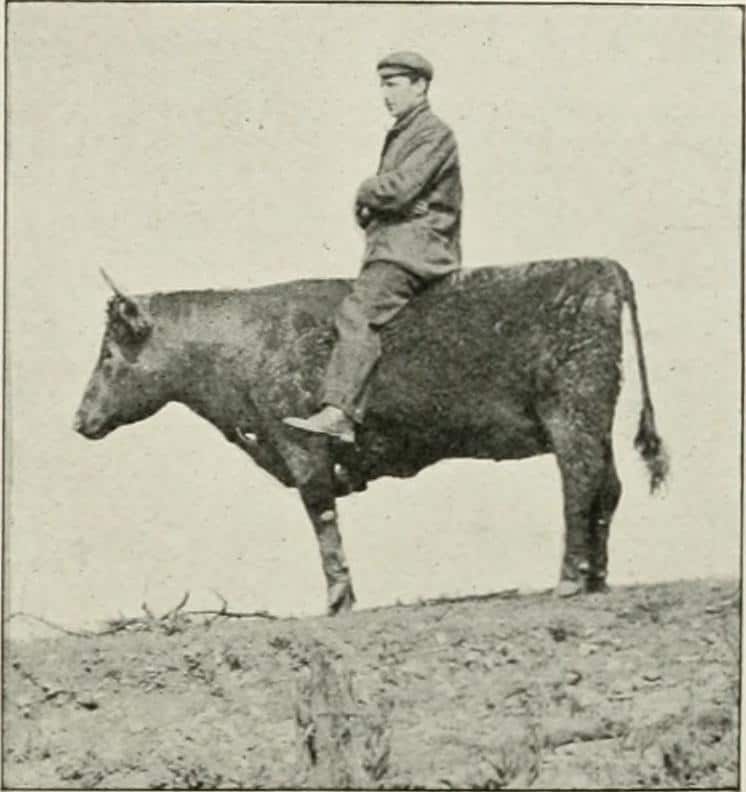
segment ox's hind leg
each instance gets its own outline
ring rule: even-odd
[[[586,590],[593,565],[593,550],[591,524],[601,485],[604,479],[605,467],[602,439],[596,433],[589,431],[579,422],[563,416],[554,416],[545,422],[561,473],[564,504],[565,532],[565,543],[557,594],[561,596],[571,596]]]
[[[605,591],[608,563],[607,547],[610,524],[620,499],[622,491],[622,486],[615,467],[611,438],[607,437],[604,443],[604,459],[605,465],[602,483],[596,497],[592,510],[589,543],[590,541],[589,555],[590,567],[587,585],[588,591]]]
[[[323,569],[326,580],[328,613],[333,616],[338,612],[351,609],[355,601],[351,579],[337,522],[337,514],[335,500],[331,482],[321,482],[315,481],[307,484],[300,488],[302,500],[313,525],[319,546]]]

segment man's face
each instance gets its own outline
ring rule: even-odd
[[[427,83],[422,77],[413,79],[406,75],[395,75],[393,76],[382,76],[380,81],[384,102],[387,109],[396,119],[417,105],[425,98]]]

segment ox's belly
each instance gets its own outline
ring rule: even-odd
[[[462,458],[501,460],[522,459],[546,453],[551,450],[547,437],[540,423],[523,409],[494,403],[476,411],[472,400],[469,405],[452,405],[450,409],[438,409],[428,415],[428,405],[421,402],[413,411],[383,413],[372,409],[358,435],[358,443],[354,453],[344,452],[344,462],[349,468],[353,468],[367,481],[383,476],[409,477],[440,460]]]

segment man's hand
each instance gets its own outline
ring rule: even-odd
[[[355,215],[357,223],[364,230],[374,217],[374,212],[370,207],[365,204],[357,202],[355,208]],[[424,200],[417,200],[411,207],[410,212],[410,216],[417,217],[425,216],[429,210],[428,202]]]
[[[355,210],[355,215],[359,226],[364,229],[369,223],[372,218],[372,213],[369,207],[363,204],[357,203]]]

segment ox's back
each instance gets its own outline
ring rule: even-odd
[[[603,259],[565,259],[535,262],[509,267],[486,267],[463,270],[447,277],[413,300],[384,331],[384,344],[393,352],[404,348],[425,330],[429,338],[446,343],[467,326],[469,317],[480,320],[493,315],[503,323],[498,331],[515,333],[559,316],[558,310],[599,291],[620,293],[625,271],[617,263]],[[244,290],[208,290],[159,293],[141,296],[154,318],[171,324],[186,336],[229,336],[238,344],[250,342],[257,322],[267,329],[272,325],[281,331],[283,340],[289,343],[311,330],[330,325],[336,307],[350,290],[353,282],[346,279],[303,279]]]

